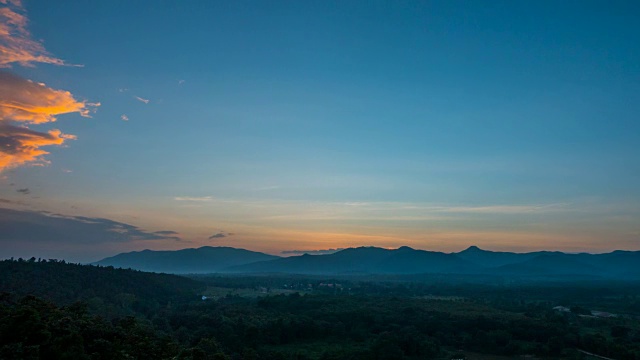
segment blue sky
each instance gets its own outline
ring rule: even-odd
[[[572,251],[607,251],[615,248],[638,249],[640,238],[640,126],[637,121],[640,108],[640,7],[634,1],[554,1],[310,2],[127,2],[81,3],[74,1],[36,2],[2,5],[27,16],[30,40],[40,42],[51,56],[82,67],[33,62],[29,65],[9,62],[0,70],[71,93],[78,102],[100,103],[88,119],[72,113],[57,115],[57,121],[29,126],[35,130],[58,129],[78,137],[59,146],[47,146],[46,167],[26,163],[3,169],[0,192],[8,208],[110,219],[151,231],[170,230],[180,234],[180,240],[160,238],[69,247],[58,255],[84,259],[132,249],[227,245],[271,252],[369,245],[456,251],[473,244],[486,248],[521,251],[544,248]],[[3,254],[40,250],[17,231],[4,244]],[[221,230],[234,235],[207,239]],[[28,187],[29,195],[15,191]]]

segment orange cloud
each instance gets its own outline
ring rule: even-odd
[[[6,169],[28,164],[33,165],[43,165],[49,163],[42,157],[49,153],[42,149],[43,146],[62,145],[66,140],[75,139],[75,136],[62,134],[61,130],[52,130],[45,133],[35,131],[30,129],[8,124],[12,122],[18,122],[30,124],[38,124],[56,121],[56,115],[67,113],[76,112],[83,116],[89,116],[90,111],[99,105],[75,100],[70,92],[48,88],[43,84],[33,82],[5,72],[0,72],[0,172]]]
[[[56,121],[56,115],[73,112],[77,112],[88,118],[93,106],[94,107],[100,104],[93,104],[82,101],[77,101],[70,92],[61,90],[56,90],[49,88],[42,83],[38,83],[23,79],[15,75],[4,72],[0,72],[0,121],[13,121],[37,124]]]
[[[31,129],[8,124],[14,122],[30,124],[40,124],[56,121],[56,115],[75,112],[87,118],[91,111],[100,105],[76,100],[69,91],[51,89],[43,84],[24,79],[12,74],[0,71],[0,172],[6,169],[24,165],[43,165],[48,163],[43,156],[49,153],[41,148],[42,146],[61,145],[67,140],[75,139],[75,136],[63,134],[60,130],[51,130],[47,132],[38,132]],[[64,61],[50,55],[40,42],[33,40],[27,28],[28,21],[21,0],[0,0],[0,68],[8,68],[14,63],[24,66],[33,66],[33,63],[46,63],[58,65],[66,65]]]
[[[0,0],[0,4],[5,5],[0,8],[0,67],[9,67],[13,63],[17,63],[23,66],[32,66],[33,63],[46,63],[58,65],[67,65],[64,61],[53,56],[47,52],[41,43],[32,39],[30,34],[26,27],[27,21],[21,1],[17,0]]]
[[[48,162],[42,157],[49,153],[42,149],[41,146],[59,145],[63,144],[66,140],[71,140],[76,138],[76,136],[64,134],[59,130],[51,130],[46,133],[37,132],[26,128],[9,125],[0,124],[0,171],[6,169],[28,164],[36,166],[46,165]]]

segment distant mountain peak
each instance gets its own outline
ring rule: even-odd
[[[401,246],[401,247],[396,250],[406,251],[409,250],[414,250],[414,249],[408,246]]]
[[[485,251],[474,245],[470,246],[466,249],[462,251],[464,252],[481,252]]]

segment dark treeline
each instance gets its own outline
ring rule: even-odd
[[[616,281],[595,280],[536,282],[521,282],[510,283],[501,278],[485,277],[482,283],[475,278],[453,276],[450,280],[441,275],[403,276],[342,276],[338,277],[272,274],[268,275],[190,275],[191,278],[208,285],[232,288],[248,288],[265,287],[278,289],[286,285],[291,289],[304,292],[311,286],[315,293],[406,297],[433,296],[450,296],[472,299],[476,302],[486,302],[512,310],[522,310],[519,305],[523,303],[541,302],[548,304],[562,304],[592,308],[633,315],[640,315],[640,281]],[[339,288],[318,286],[323,283],[340,284]]]
[[[91,311],[106,317],[142,314],[148,315],[172,302],[196,297],[205,287],[202,283],[183,277],[174,275],[147,273],[139,271],[116,269],[109,267],[86,266],[66,263],[58,260],[31,259],[27,260],[20,259],[15,261],[8,260],[0,262],[0,291],[12,292],[23,295],[36,295],[52,301],[57,304],[68,304],[78,301],[87,302]]]
[[[0,295],[0,359],[105,359],[168,359],[179,353],[180,346],[169,336],[161,333],[130,316],[108,321],[101,317],[88,314],[86,306],[81,302],[65,307],[59,307],[48,301],[32,296],[28,296],[18,299],[5,293]]]
[[[33,260],[0,262],[0,291],[4,292],[0,300],[0,359],[371,359],[448,359],[459,351],[510,356],[527,354],[556,359],[585,359],[577,349],[616,359],[640,359],[640,331],[637,308],[640,293],[635,285],[624,286],[600,284],[589,290],[588,285],[511,287],[417,282],[398,282],[345,279],[261,276],[245,277],[199,276],[195,280],[171,275],[71,264]],[[221,295],[202,301],[200,297],[208,288],[262,289],[252,296]],[[622,313],[616,318],[602,319],[589,316],[589,309],[610,310],[609,305]],[[571,306],[575,312],[565,313],[552,310],[555,305]],[[278,293],[286,286],[287,294]]]

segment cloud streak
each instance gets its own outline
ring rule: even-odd
[[[0,244],[10,242],[25,242],[42,243],[49,242],[56,243],[79,244],[119,243],[146,240],[170,240],[179,241],[180,239],[175,232],[167,230],[152,232],[147,231],[136,226],[103,218],[95,218],[79,216],[70,216],[38,211],[26,211],[0,208]]]
[[[161,231],[155,231],[154,234],[156,234],[164,236],[169,236],[178,235],[179,233],[175,231],[168,230],[165,230]]]
[[[145,99],[137,96],[134,96],[135,99],[146,104],[147,104],[151,101],[149,99]]]
[[[209,240],[212,240],[225,238],[234,235],[234,233],[231,233],[221,230],[208,237]]]
[[[286,255],[304,255],[302,254],[319,255],[332,254],[340,251],[346,249],[344,248],[333,248],[331,249],[309,250],[286,250],[281,252],[281,254]]]
[[[557,203],[553,204],[529,205],[499,205],[477,206],[460,206],[438,207],[433,207],[432,210],[438,212],[446,213],[477,214],[517,214],[540,213],[544,213],[558,211],[567,211],[570,204],[564,203]]]
[[[184,197],[180,196],[178,197],[174,197],[174,200],[177,201],[196,202],[208,202],[213,200],[214,199],[210,196],[200,197]]]
[[[0,204],[15,205],[24,206],[28,206],[25,202],[21,201],[16,201],[3,198],[0,198]]]

